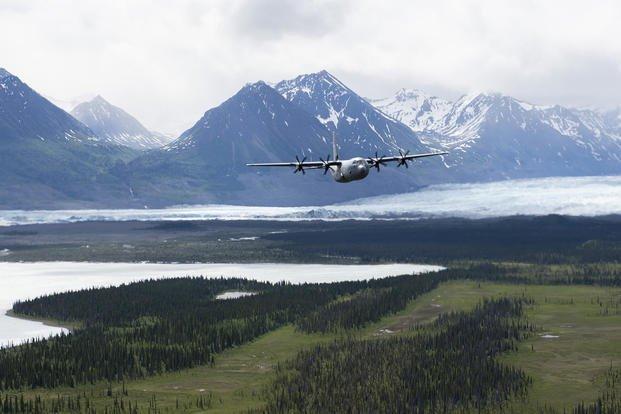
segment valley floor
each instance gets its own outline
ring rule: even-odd
[[[403,310],[365,328],[347,333],[361,338],[377,338],[385,336],[414,334],[411,329],[414,325],[428,323],[444,312],[471,309],[484,298],[507,296],[534,298],[534,304],[528,307],[526,317],[539,328],[539,332],[519,344],[519,350],[500,357],[505,362],[520,367],[534,380],[526,401],[513,401],[505,412],[538,412],[543,407],[553,407],[561,412],[565,409],[571,410],[577,402],[593,402],[604,389],[603,378],[609,367],[621,367],[621,289],[589,286],[549,286],[489,283],[466,281],[455,281],[442,284],[436,289],[414,300]],[[262,336],[253,342],[225,351],[216,358],[215,364],[119,384],[100,383],[72,388],[27,391],[26,396],[40,395],[44,398],[55,399],[59,395],[87,394],[95,407],[113,406],[115,396],[124,395],[127,401],[138,402],[141,406],[152,404],[162,411],[213,412],[218,413],[238,412],[262,407],[264,403],[264,389],[274,378],[274,367],[293,357],[300,350],[321,342],[328,342],[337,338],[338,334],[305,334],[295,330],[292,326],[286,326]]]

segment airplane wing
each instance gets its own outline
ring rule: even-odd
[[[406,153],[399,156],[382,157],[374,158],[368,158],[366,162],[373,164],[378,161],[385,162],[399,161],[400,162],[403,160],[407,161],[415,159],[420,158],[435,156],[444,155],[448,154],[448,152],[422,153],[424,154],[410,154]]]
[[[261,167],[295,167],[300,164],[296,162],[284,162],[282,163],[254,163],[246,164],[246,166]],[[319,162],[304,162],[302,165],[306,168],[314,168],[312,167],[318,168],[323,166],[323,162],[317,161]]]
[[[420,154],[409,154],[409,150],[403,153],[400,149],[399,152],[400,156],[396,156],[384,157],[386,156],[378,157],[377,155],[373,158],[374,157],[367,158],[366,161],[379,172],[381,165],[385,166],[387,162],[397,161],[397,167],[403,165],[408,169],[408,161],[415,160],[413,159],[449,154],[446,152],[424,153]]]
[[[305,157],[300,161],[296,155],[296,162],[268,163],[254,163],[246,164],[246,166],[253,167],[294,167],[294,174],[300,171],[305,175],[305,169],[324,169],[326,173],[330,167],[339,166],[341,165],[341,161],[329,161],[329,159],[325,161],[312,161],[306,162]]]
[[[296,167],[302,165],[305,169],[324,168],[327,166],[331,167],[334,166],[340,166],[342,162],[338,161],[331,161],[327,162],[315,161],[310,162],[298,163],[295,162],[273,163],[252,163],[246,164],[246,166],[257,167]]]

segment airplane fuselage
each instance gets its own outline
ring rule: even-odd
[[[336,182],[347,183],[352,181],[361,180],[368,176],[371,167],[365,158],[359,157],[349,159],[347,160],[342,160],[340,166],[331,168],[331,172],[333,177]]]
[[[335,182],[344,183],[361,180],[368,176],[371,168],[375,168],[379,172],[381,166],[386,166],[388,162],[397,162],[397,167],[403,166],[408,169],[408,163],[415,159],[427,157],[448,154],[445,152],[439,152],[409,155],[409,151],[403,151],[399,149],[399,155],[389,156],[382,155],[380,158],[376,152],[374,157],[356,157],[344,160],[339,160],[338,150],[334,133],[333,136],[333,153],[334,159],[330,160],[329,154],[324,161],[323,157],[313,161],[306,161],[307,157],[305,156],[301,159],[296,155],[295,162],[250,163],[245,165],[252,167],[294,167],[294,173],[301,172],[304,176],[306,173],[304,169],[323,170],[325,176],[329,170]]]

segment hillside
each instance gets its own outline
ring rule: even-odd
[[[166,147],[143,156],[130,163],[128,170],[134,194],[146,204],[161,203],[209,203],[214,202],[279,205],[319,204],[356,198],[377,193],[377,187],[363,184],[346,186],[335,184],[330,177],[312,171],[302,177],[294,174],[288,169],[257,169],[246,167],[245,163],[258,162],[290,161],[297,156],[317,161],[331,152],[331,131],[307,111],[283,98],[278,92],[263,82],[244,86],[239,92],[219,106],[208,111],[195,125]],[[393,191],[407,191],[415,185],[405,180],[390,180],[391,172],[382,173],[389,182]],[[367,141],[376,140],[378,148],[380,140],[370,136]]]
[[[78,104],[71,112],[71,115],[86,125],[99,137],[105,139],[113,144],[125,146],[137,150],[146,150],[159,148],[170,142],[169,138],[163,135],[152,132],[145,127],[135,118],[120,108],[111,104],[99,95],[89,101]]]
[[[133,151],[112,145],[99,137],[87,127],[40,95],[19,79],[4,69],[0,69],[0,175],[0,208],[57,208],[66,205],[76,205],[77,200],[83,205],[105,205],[111,201],[127,199],[127,191],[121,179],[108,172],[114,164],[133,157]]]
[[[617,174],[621,173],[621,140],[617,113],[573,109],[560,106],[540,106],[529,104],[509,96],[495,93],[480,93],[463,96],[454,102],[427,95],[417,90],[400,90],[393,97],[372,101],[379,109],[407,125],[420,136],[422,141],[429,145],[450,151],[450,156],[446,158],[446,163],[468,181],[487,181],[496,179],[551,176]]]

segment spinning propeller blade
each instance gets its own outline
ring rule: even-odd
[[[305,174],[305,172],[303,164],[306,159],[306,157],[305,155],[301,161],[300,161],[299,157],[296,155],[295,159],[296,157],[297,164],[294,171],[294,174],[300,171],[301,171],[304,176]]]
[[[324,175],[326,175],[329,169],[330,170],[331,170],[331,166],[329,165],[330,159],[330,154],[328,154],[325,161],[320,157],[320,161],[323,163],[324,169]]]

